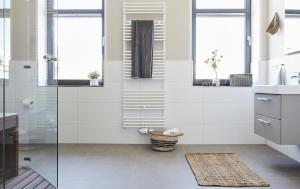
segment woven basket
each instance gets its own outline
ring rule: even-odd
[[[177,144],[179,135],[180,136],[183,136],[183,134],[181,133],[173,135],[163,135],[163,131],[154,131],[149,133],[151,137],[151,143],[154,150],[164,152],[171,151],[175,149],[175,145]]]

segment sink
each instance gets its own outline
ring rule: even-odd
[[[300,85],[256,85],[254,86],[253,87],[253,92],[256,93],[276,94],[300,94]]]

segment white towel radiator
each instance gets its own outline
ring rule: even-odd
[[[165,110],[166,104],[165,75],[166,59],[166,6],[165,2],[125,2],[123,4],[123,97],[122,101],[123,105],[123,118],[122,120],[124,128],[141,128],[145,127],[150,128],[164,128],[166,121],[166,114]],[[154,20],[154,43],[153,64],[152,79],[131,79],[131,72],[132,61],[131,56],[131,20]]]

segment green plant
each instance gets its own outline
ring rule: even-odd
[[[98,79],[100,77],[100,73],[97,71],[93,71],[89,73],[88,76],[89,79]]]
[[[212,52],[212,57],[209,58],[205,60],[205,63],[211,67],[214,71],[215,72],[216,78],[218,78],[218,74],[217,70],[220,63],[223,57],[222,55],[218,55],[218,51],[217,49]]]

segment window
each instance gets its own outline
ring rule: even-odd
[[[48,0],[48,28],[47,32],[48,40],[48,46],[47,50],[49,55],[53,55],[57,51],[59,60],[58,65],[54,62],[48,66],[48,84],[54,84],[57,79],[59,85],[89,85],[88,73],[92,71],[97,71],[102,73],[102,68],[104,49],[103,45],[104,27],[103,18],[104,14],[103,7],[103,1],[99,0]],[[103,82],[103,78],[100,78],[101,85]]]
[[[294,0],[285,0],[285,9],[287,10],[291,10],[298,9],[299,11],[300,7],[300,1]]]
[[[205,62],[206,59],[210,57],[212,52],[217,49],[219,54],[224,56],[218,70],[218,78],[221,79],[221,85],[229,85],[229,81],[228,79],[230,74],[243,73],[250,73],[251,55],[251,0],[193,0],[193,51],[194,73],[194,85],[212,85],[212,79],[216,77],[213,71]]]
[[[8,79],[9,75],[9,70],[10,50],[10,1],[8,0],[0,0],[0,42],[1,40],[0,49],[0,78],[3,79]]]
[[[300,49],[298,40],[294,40],[298,38],[300,31],[300,1],[290,0],[286,0],[285,3],[285,24],[284,28],[285,38],[284,40],[285,44],[285,49],[287,53],[293,52],[295,51],[299,51]]]

